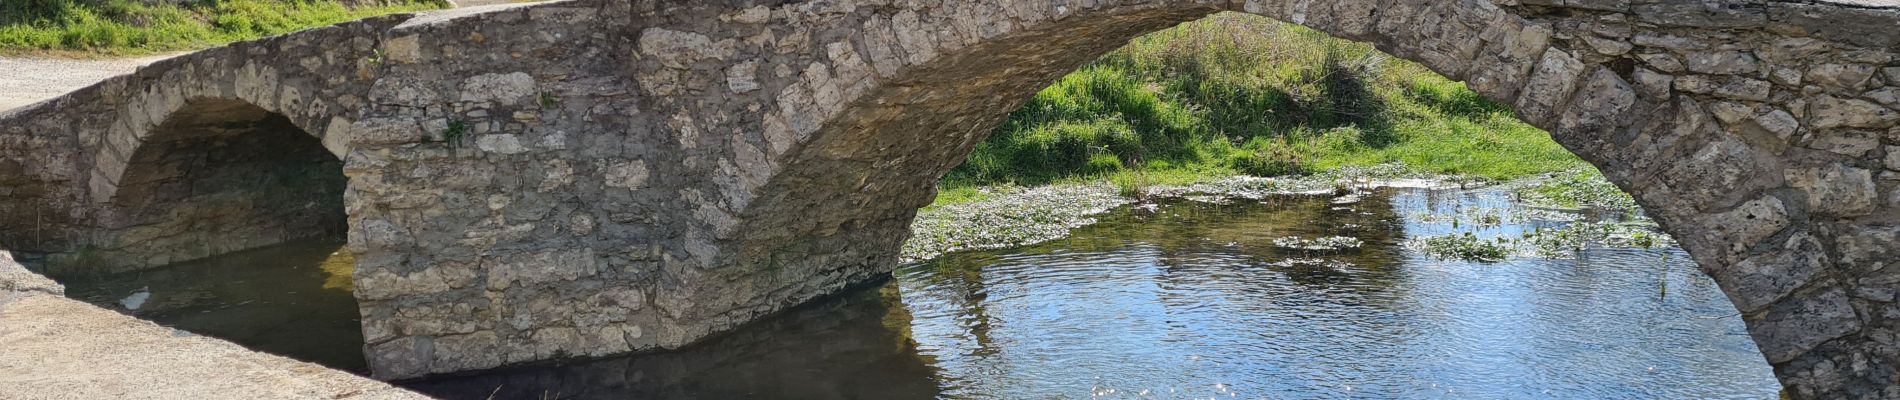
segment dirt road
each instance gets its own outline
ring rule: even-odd
[[[0,57],[0,110],[6,110],[30,104],[75,90],[113,76],[130,73],[142,65],[170,57],[176,54],[167,54],[137,58],[92,60],[21,58]]]

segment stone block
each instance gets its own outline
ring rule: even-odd
[[[1861,324],[1843,290],[1835,287],[1825,287],[1813,292],[1786,297],[1758,315],[1750,314],[1743,316],[1748,323],[1750,333],[1769,362],[1777,364],[1788,362],[1802,355],[1822,343],[1860,330]]]
[[[1656,177],[1671,189],[1670,207],[1679,210],[1702,211],[1725,208],[1740,202],[1749,195],[1781,184],[1780,174],[1774,173],[1776,166],[1762,162],[1767,158],[1759,151],[1732,137],[1724,136],[1716,138],[1684,159],[1672,163]],[[1687,188],[1722,188],[1718,190],[1700,190]]]
[[[667,67],[679,69],[689,69],[701,60],[722,61],[732,56],[736,50],[736,41],[731,39],[715,40],[705,34],[654,27],[641,31],[637,42],[642,53],[657,60]]]
[[[1520,116],[1534,125],[1549,122],[1556,117],[1555,113],[1574,92],[1577,79],[1583,72],[1585,65],[1561,50],[1553,48],[1545,52],[1532,76],[1515,103],[1516,109]]]
[[[1809,105],[1807,113],[1812,127],[1818,129],[1841,128],[1877,128],[1884,129],[1893,127],[1896,123],[1900,123],[1900,113],[1865,100],[1840,98],[1829,95],[1822,95],[1814,98]]]
[[[1577,91],[1564,110],[1555,131],[1557,139],[1576,148],[1606,148],[1617,145],[1613,139],[1618,130],[1626,123],[1624,114],[1636,104],[1635,90],[1608,68],[1598,68]]]
[[[1688,54],[1684,63],[1689,72],[1703,74],[1736,75],[1753,73],[1759,70],[1759,61],[1751,54],[1746,52],[1732,51],[1710,51],[1696,52]]]
[[[1637,88],[1645,99],[1664,100],[1668,99],[1673,88],[1674,76],[1658,72],[1648,68],[1639,68],[1634,71],[1633,76]]]
[[[1767,24],[1768,17],[1765,9],[1759,5],[1730,7],[1726,4],[1718,2],[1667,2],[1656,4],[1637,4],[1630,7],[1637,21],[1663,26],[1703,28],[1758,28]]]
[[[1799,233],[1788,238],[1785,242],[1763,254],[1750,257],[1727,268],[1711,271],[1711,275],[1729,294],[1737,309],[1745,313],[1755,312],[1785,297],[1812,280],[1826,269],[1829,262],[1825,246],[1812,236],[1805,233]]]
[[[1828,90],[1838,93],[1855,93],[1868,88],[1877,71],[1873,65],[1828,63],[1811,66],[1805,75],[1806,81],[1820,86]]]
[[[491,102],[504,105],[533,104],[529,99],[537,93],[537,83],[535,77],[523,72],[513,72],[509,73],[490,73],[477,75],[462,81],[459,99],[464,102]]]
[[[1792,224],[1785,206],[1778,197],[1764,196],[1745,203],[1731,210],[1706,216],[1701,230],[1684,239],[1715,245],[1727,253],[1721,256],[1727,261],[1746,253],[1761,241],[1774,235]]]
[[[1807,195],[1809,212],[1820,215],[1839,217],[1852,217],[1870,214],[1875,210],[1876,188],[1871,171],[1843,164],[1833,164],[1822,167],[1791,169],[1786,172],[1786,179],[1790,186],[1801,190]]]
[[[1483,36],[1485,43],[1480,55],[1472,62],[1467,83],[1475,91],[1490,98],[1502,101],[1509,101],[1517,98],[1519,89],[1524,86],[1538,59],[1548,47],[1548,42],[1552,33],[1549,28],[1538,25],[1530,25],[1515,17],[1507,17],[1504,22],[1491,26]]]
[[[1883,270],[1889,266],[1900,265],[1900,225],[1874,225],[1870,224],[1855,227],[1839,235],[1836,239],[1835,248],[1840,254],[1840,263],[1844,272],[1854,275],[1867,276]],[[1899,271],[1888,271],[1885,273],[1894,273]]]

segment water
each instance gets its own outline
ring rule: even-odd
[[[115,310],[127,310],[122,301],[142,293],[145,298],[131,315],[195,333],[226,339],[250,348],[359,373],[368,371],[361,350],[363,343],[357,304],[351,293],[352,260],[339,241],[314,240],[248,251],[150,270],[66,281],[68,296]]]
[[[1780,388],[1727,300],[1678,249],[1592,249],[1573,259],[1514,259],[1496,264],[1437,260],[1400,245],[1409,238],[1469,231],[1484,237],[1511,236],[1561,222],[1535,219],[1480,227],[1421,216],[1485,210],[1522,211],[1500,192],[1385,190],[1358,203],[1337,205],[1324,198],[1293,197],[1220,205],[1174,202],[1152,211],[1122,209],[1062,240],[1017,249],[956,254],[901,268],[890,282],[816,302],[681,351],[512,369],[402,383],[406,387],[446,398],[1149,398],[1773,398]],[[1272,240],[1288,236],[1312,238],[1338,235],[1365,240],[1360,250],[1321,252],[1275,249]],[[279,312],[226,315],[275,334],[244,334],[253,338],[281,335]],[[164,304],[168,287],[148,280],[154,304]],[[123,284],[108,303],[137,289]],[[165,321],[166,313],[140,315]]]

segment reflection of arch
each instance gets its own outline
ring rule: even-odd
[[[115,268],[156,266],[313,237],[340,235],[344,228],[342,197],[345,183],[339,159],[316,138],[284,116],[242,101],[215,99],[190,100],[137,138],[120,162],[97,162],[94,180],[110,183],[94,190],[99,232],[92,242]],[[103,147],[99,157],[118,157],[120,141]]]

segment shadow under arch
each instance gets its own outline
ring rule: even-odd
[[[92,272],[127,270],[153,267],[312,238],[341,237],[347,231],[343,195],[347,182],[340,159],[317,138],[282,115],[240,100],[196,99],[188,101],[143,135],[126,158],[121,175],[109,181],[113,189],[100,198],[96,230],[76,264]]]

